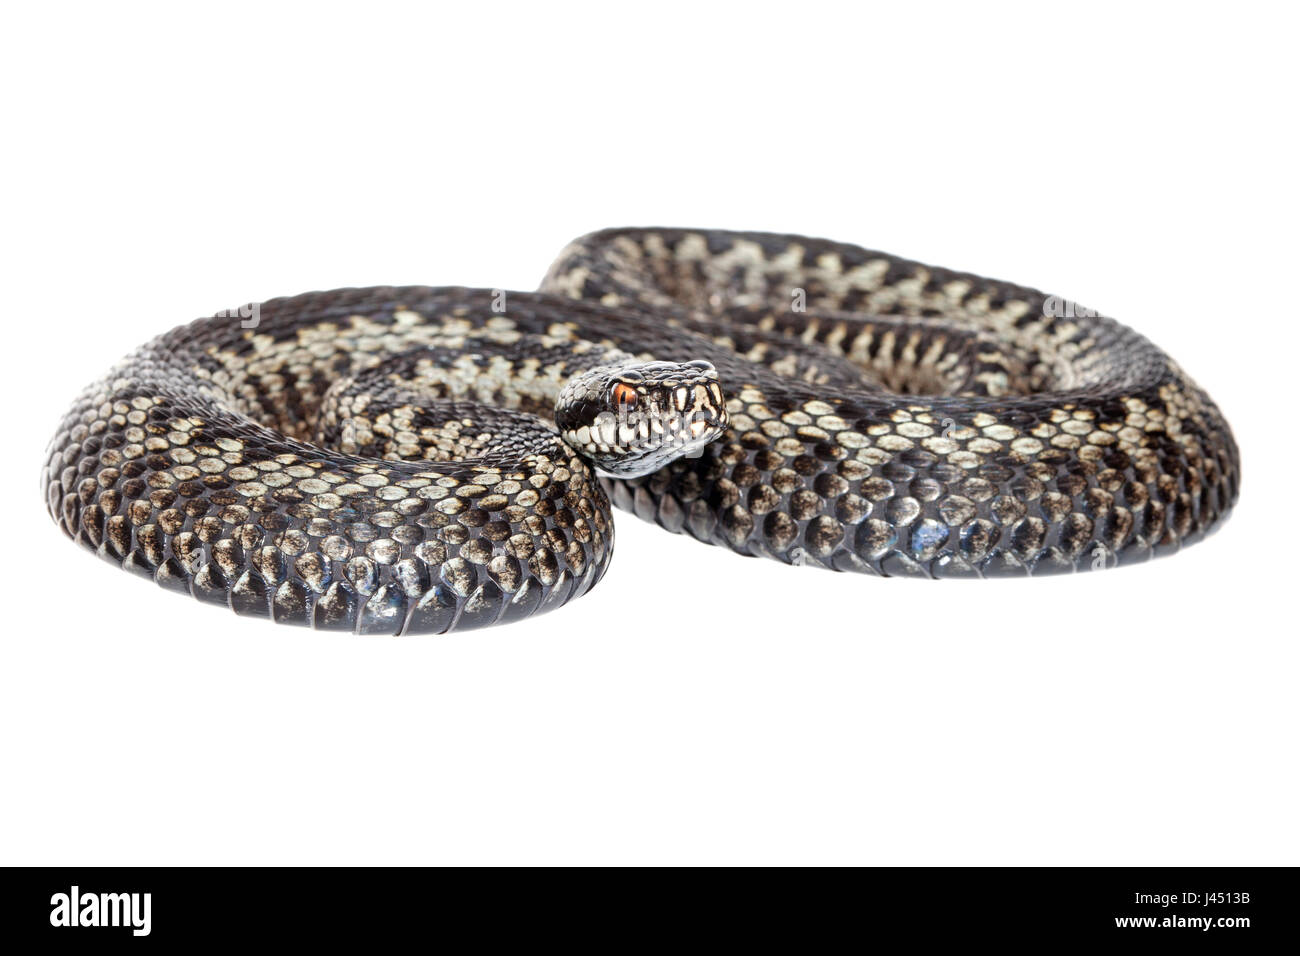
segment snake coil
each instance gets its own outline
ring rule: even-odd
[[[106,559],[167,588],[280,622],[369,633],[439,632],[516,621],[589,591],[605,571],[614,542],[610,501],[666,528],[748,555],[884,576],[959,577],[1027,576],[1125,565],[1177,550],[1216,529],[1238,497],[1240,457],[1218,407],[1162,351],[1122,324],[1037,291],[824,240],[774,234],[672,229],[615,229],[582,237],[565,249],[536,293],[425,287],[348,289],[270,300],[250,314],[199,319],[141,347],[78,397],[49,446],[42,484],[51,515],[69,536]]]

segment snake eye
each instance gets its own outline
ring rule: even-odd
[[[634,408],[637,403],[637,393],[635,389],[623,383],[618,383],[613,386],[611,393],[611,399],[617,405],[629,408]]]

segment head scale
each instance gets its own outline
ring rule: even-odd
[[[727,428],[727,414],[715,367],[705,360],[684,363],[644,362],[594,368],[575,376],[564,387],[556,403],[556,421],[566,442],[603,472],[619,477],[633,477],[648,474],[681,457],[697,457],[703,447],[720,436]]]

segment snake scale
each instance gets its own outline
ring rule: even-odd
[[[701,541],[780,561],[884,576],[961,577],[1026,576],[1133,564],[1200,540],[1229,514],[1239,492],[1239,453],[1220,411],[1169,357],[1136,332],[1108,318],[1034,290],[831,241],[765,233],[636,228],[599,231],[569,244],[535,293],[423,287],[345,289],[271,300],[247,312],[199,319],[145,344],[80,395],[49,446],[42,484],[50,514],[69,536],[102,557],[172,590],[280,622],[365,633],[444,632],[519,620],[582,595],[600,579],[612,555],[612,504]]]

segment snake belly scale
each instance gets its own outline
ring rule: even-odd
[[[69,536],[102,557],[170,589],[278,622],[377,634],[444,632],[520,620],[585,593],[601,578],[613,553],[612,503],[671,530],[748,555],[879,576],[1018,577],[1114,567],[1175,551],[1215,530],[1236,502],[1240,460],[1230,429],[1214,403],[1169,357],[1133,330],[1057,297],[836,242],[786,235],[679,229],[613,229],[585,236],[564,249],[536,293],[421,287],[345,289],[262,302],[252,323],[221,315],[180,326],[138,349],[76,399],[50,445],[41,481],[50,514]]]

